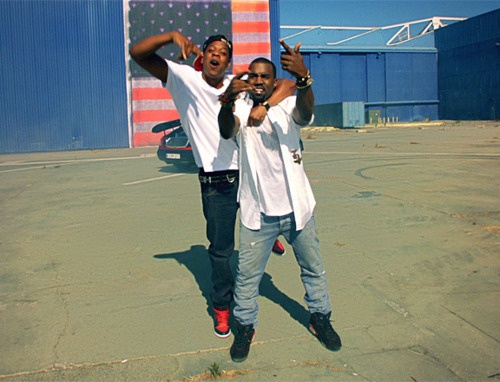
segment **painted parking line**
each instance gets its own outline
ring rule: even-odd
[[[160,177],[151,178],[147,179],[130,182],[124,183],[122,184],[125,186],[140,184],[150,182],[164,179],[174,177],[185,175],[187,175],[184,173],[180,173],[176,174],[172,174]]]
[[[18,168],[9,169],[5,170],[0,170],[0,173],[5,173],[23,171],[41,169],[49,167],[53,167],[67,165],[85,163],[103,162],[112,161],[128,160],[139,159],[144,159],[149,158],[156,157],[156,154],[142,154],[138,156],[112,157],[96,158],[68,159],[45,161],[9,161],[0,163],[0,167],[18,166]]]

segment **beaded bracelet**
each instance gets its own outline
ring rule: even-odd
[[[225,95],[224,93],[219,96],[219,101],[222,106],[225,106],[226,104],[230,104],[232,108],[232,105],[234,105],[235,99],[228,99],[224,97]]]
[[[310,73],[309,69],[305,77],[297,78],[296,83],[297,90],[298,89],[304,89],[312,85],[313,81],[313,80],[310,74]]]

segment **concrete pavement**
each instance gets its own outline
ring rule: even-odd
[[[303,133],[305,165],[317,199],[316,214],[333,307],[333,324],[345,343],[340,353],[327,352],[307,330],[308,314],[305,308],[298,268],[289,245],[285,257],[271,257],[261,288],[259,326],[247,362],[232,363],[228,351],[233,337],[223,340],[213,336],[208,306],[209,268],[198,184],[195,174],[178,172],[156,159],[155,148],[49,153],[0,156],[0,262],[0,381],[201,381],[220,371],[219,378],[246,381],[500,381],[499,237],[500,229],[500,130],[498,122],[452,122],[345,130],[309,129]]]

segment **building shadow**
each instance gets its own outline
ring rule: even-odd
[[[206,247],[202,245],[192,245],[188,250],[180,252],[160,254],[154,255],[154,258],[162,260],[174,260],[179,264],[184,266],[193,275],[202,295],[205,299],[206,303],[207,314],[213,318],[213,311],[210,296],[212,286],[211,281],[211,266]],[[272,280],[272,276],[265,272],[260,284],[260,296],[268,299],[278,305],[288,313],[291,317],[302,325],[308,327],[309,312],[303,306],[296,301],[292,299],[276,287]],[[236,250],[231,259],[231,267],[235,273],[238,252]]]

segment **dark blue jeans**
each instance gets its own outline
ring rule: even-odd
[[[212,279],[213,289],[211,296],[213,306],[218,309],[228,309],[233,299],[233,290],[234,278],[230,264],[230,258],[233,253],[235,242],[234,238],[235,234],[235,227],[237,212],[239,206],[237,202],[238,180],[238,176],[236,172],[236,176],[230,176],[226,179],[213,182],[201,183],[201,188],[203,211],[206,221],[206,234],[210,244],[208,249],[212,270],[211,281]],[[202,174],[200,171],[200,178]]]

